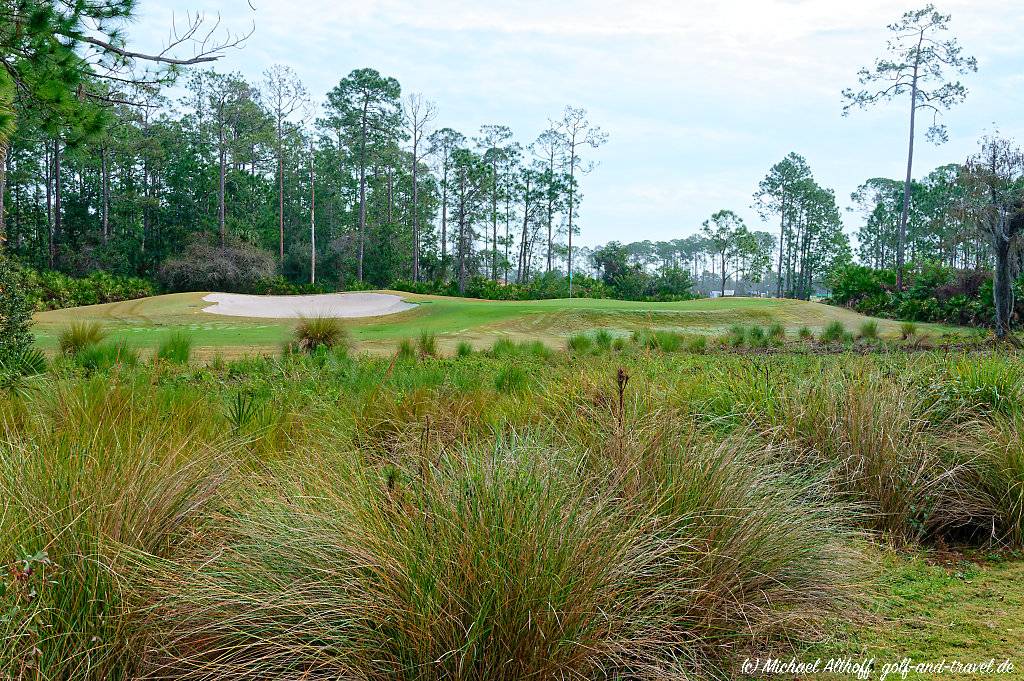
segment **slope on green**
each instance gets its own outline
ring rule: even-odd
[[[624,335],[641,328],[666,329],[695,334],[718,334],[733,324],[768,325],[777,321],[792,331],[804,325],[816,331],[837,319],[853,331],[868,318],[851,311],[818,303],[784,299],[724,298],[662,303],[593,299],[564,299],[529,301],[498,301],[418,295],[392,291],[418,306],[414,309],[388,316],[345,320],[361,350],[390,349],[396,340],[428,331],[436,335],[445,350],[464,340],[479,346],[490,345],[495,338],[504,336],[519,340],[539,340],[560,347],[569,335],[601,327]],[[202,312],[210,304],[202,300],[207,292],[164,295],[130,301],[44,312],[35,315],[35,330],[40,348],[54,349],[60,328],[73,321],[97,321],[106,327],[112,339],[139,348],[154,348],[172,329],[193,333],[196,348],[233,355],[274,350],[290,338],[297,320],[231,317]],[[891,336],[898,334],[898,322],[878,320],[880,333]]]

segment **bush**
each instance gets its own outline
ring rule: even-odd
[[[328,349],[346,345],[348,341],[348,331],[339,319],[326,317],[302,317],[296,327],[295,334],[295,340],[300,350],[311,352],[315,351],[322,347]]]
[[[908,340],[917,334],[918,327],[916,323],[908,321],[900,323],[900,332],[902,340]]]
[[[181,256],[165,261],[158,271],[158,280],[165,289],[171,291],[214,291],[251,293],[260,291],[276,274],[276,260],[272,254],[240,240],[232,239],[223,247],[203,241],[196,241],[189,245]]]
[[[33,339],[30,329],[32,318],[32,304],[27,291],[27,279],[23,271],[0,251],[0,362],[8,363],[23,355],[33,346]]]
[[[805,341],[813,339],[813,332],[807,325],[801,326],[797,333],[798,338]]]
[[[73,322],[61,330],[58,335],[58,345],[61,352],[66,355],[75,355],[87,348],[98,344],[106,338],[107,333],[98,322]]]
[[[774,344],[781,344],[785,341],[786,335],[785,327],[780,322],[773,322],[768,329],[768,339]]]
[[[467,341],[460,341],[457,346],[456,351],[456,356],[462,358],[467,357],[473,354],[473,348],[472,344]]]
[[[163,340],[159,344],[156,355],[158,359],[167,362],[182,364],[187,364],[190,360],[192,349],[193,339],[190,334],[180,331],[173,331]]]
[[[826,326],[820,335],[820,341],[827,343],[836,343],[846,341],[848,333],[842,323],[835,319]]]
[[[34,306],[39,310],[48,310],[131,300],[156,295],[156,290],[152,282],[136,277],[114,275],[101,271],[96,271],[83,278],[74,278],[58,271],[30,271],[27,277],[27,284]]]
[[[597,329],[594,335],[594,341],[597,348],[603,351],[608,351],[612,349],[613,337],[611,333],[606,329]]]
[[[727,344],[736,347],[741,347],[746,343],[748,338],[747,330],[743,325],[735,324],[729,328],[725,339]]]

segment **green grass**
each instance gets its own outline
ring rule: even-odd
[[[422,332],[436,336],[440,351],[453,352],[458,341],[468,341],[478,348],[488,348],[496,337],[506,336],[516,340],[536,340],[559,347],[573,334],[601,328],[618,337],[640,329],[654,329],[717,336],[734,324],[768,326],[776,324],[792,331],[804,325],[819,330],[835,319],[854,329],[867,318],[842,308],[804,301],[748,298],[709,299],[663,303],[584,299],[527,301],[490,301],[399,293],[404,299],[417,304],[417,308],[385,317],[345,320],[357,349],[390,354],[402,338],[417,338]],[[170,330],[178,330],[192,334],[197,355],[207,358],[217,352],[229,358],[255,352],[273,352],[290,340],[299,321],[229,317],[204,313],[203,292],[166,295],[132,301],[37,313],[35,329],[41,349],[56,349],[58,332],[70,322],[94,321],[103,325],[113,340],[137,349],[154,350]],[[880,335],[898,337],[899,324],[878,319]],[[937,334],[949,329],[929,327]]]

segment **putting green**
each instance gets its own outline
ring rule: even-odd
[[[782,299],[726,298],[660,303],[589,299],[522,301],[491,301],[382,291],[399,295],[418,307],[388,316],[344,320],[360,350],[389,351],[399,339],[418,336],[423,330],[435,334],[443,350],[466,340],[478,347],[489,346],[499,336],[518,340],[535,339],[560,347],[569,335],[601,327],[621,335],[643,328],[665,329],[698,334],[719,334],[733,324],[768,325],[777,321],[792,331],[804,325],[816,331],[837,319],[852,331],[868,318],[851,311],[818,303]],[[74,321],[95,321],[104,325],[112,339],[139,348],[154,348],[172,329],[191,332],[199,354],[229,356],[275,351],[291,337],[297,320],[221,316],[202,311],[212,304],[202,300],[206,292],[165,295],[130,301],[43,312],[35,316],[35,331],[41,348],[54,350],[60,329]],[[898,334],[898,322],[878,320],[879,332],[890,336]]]

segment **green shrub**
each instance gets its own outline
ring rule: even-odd
[[[32,318],[32,304],[26,291],[27,279],[22,270],[0,251],[0,362],[8,363],[21,356],[32,347],[33,339],[30,329]]]
[[[611,333],[606,329],[598,329],[594,335],[594,341],[597,348],[603,351],[608,351],[612,349],[613,337]]]
[[[877,321],[873,320],[867,320],[862,323],[859,328],[859,337],[866,340],[877,340],[879,336],[879,329]]]
[[[837,343],[842,342],[846,339],[847,332],[842,323],[835,319],[827,325],[822,332],[819,337],[822,342],[829,343]]]
[[[769,326],[767,334],[770,341],[774,344],[780,344],[784,342],[786,338],[786,331],[784,326],[778,322],[774,322]]]
[[[620,336],[613,339],[611,346],[613,350],[619,351],[624,350],[626,341],[623,337]]]
[[[916,323],[908,321],[900,322],[900,332],[902,340],[907,340],[917,335],[918,327]]]
[[[163,361],[181,364],[187,364],[191,357],[193,343],[193,339],[190,334],[180,331],[173,331],[164,339],[160,343],[157,350],[157,358]]]
[[[418,337],[418,348],[419,354],[423,357],[437,357],[437,344],[436,337],[433,333],[423,330]]]
[[[456,352],[456,356],[462,358],[467,357],[473,354],[473,347],[471,343],[467,341],[460,341],[457,345]]]
[[[805,325],[806,326],[801,326],[797,333],[799,339],[806,341],[813,339],[813,333],[811,329]]]
[[[349,339],[348,330],[339,319],[327,317],[301,317],[295,329],[295,340],[300,350],[308,352],[312,352],[322,347],[329,349],[348,344]]]
[[[73,322],[61,330],[58,335],[58,345],[61,352],[66,355],[75,355],[87,348],[97,345],[106,338],[107,333],[98,322]]]

